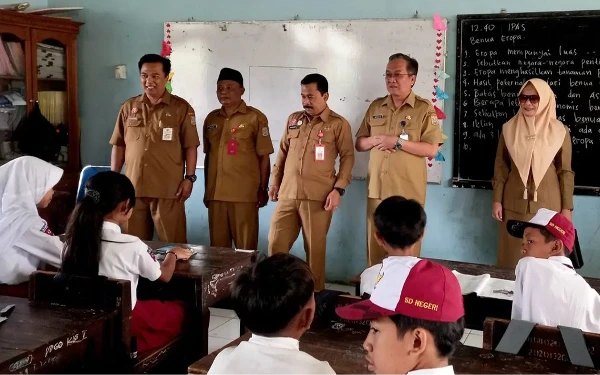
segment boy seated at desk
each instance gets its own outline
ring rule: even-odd
[[[382,201],[374,212],[374,223],[376,230],[375,236],[378,243],[386,252],[390,256],[404,256],[408,262],[418,259],[413,256],[415,247],[424,235],[427,217],[422,205],[415,200],[409,199],[399,196],[392,196]],[[377,264],[365,269],[361,275],[361,280],[360,291],[361,295],[372,293],[377,277],[382,266],[381,264]]]
[[[321,361],[299,350],[299,339],[310,327],[315,313],[314,278],[308,264],[293,255],[279,253],[273,255],[245,270],[232,285],[231,294],[232,305],[241,322],[252,334],[251,338],[235,347],[226,348],[217,355],[208,374],[319,374],[336,374],[327,362]]]
[[[543,325],[555,327],[559,325],[578,328],[585,332],[600,333],[600,295],[574,270],[572,262],[569,258],[574,248],[575,230],[571,221],[559,213],[543,208],[528,222],[512,220],[507,222],[507,229],[512,236],[524,239],[521,251],[524,255],[516,265],[516,278],[511,318],[528,321]]]
[[[337,315],[347,320],[370,320],[370,330],[363,346],[367,352],[368,370],[377,374],[422,374],[451,375],[455,373],[449,362],[449,358],[457,347],[464,332],[464,314],[463,299],[459,283],[455,275],[447,268],[431,261],[412,257],[409,262],[401,257],[388,257],[383,260],[383,264],[370,299],[336,309]]]

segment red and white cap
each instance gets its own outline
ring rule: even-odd
[[[526,227],[543,227],[558,239],[562,241],[570,254],[573,251],[575,239],[575,229],[571,221],[558,212],[542,208],[537,211],[535,216],[528,222],[513,220],[509,220],[507,223],[507,230],[512,237],[523,238],[523,234]]]
[[[414,257],[392,256],[384,259],[371,298],[354,304],[337,308],[336,313],[345,320],[370,320],[385,316],[402,315],[418,319],[442,322],[455,322],[464,316],[463,298],[460,285],[455,275],[447,268],[431,261]]]

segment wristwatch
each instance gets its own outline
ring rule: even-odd
[[[337,187],[334,187],[335,190],[339,192],[338,193],[341,195],[339,196],[343,196],[345,192],[345,189]]]
[[[263,191],[268,192],[269,190],[269,188],[267,187],[259,187],[259,191]]]
[[[189,180],[193,183],[197,180],[197,176],[195,174],[193,175],[186,175],[185,174],[184,179],[188,179]]]
[[[402,148],[402,145],[404,140],[400,137],[398,137],[398,139],[396,143],[394,145],[394,150],[398,150]]]

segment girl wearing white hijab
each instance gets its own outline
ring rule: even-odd
[[[520,109],[514,117],[504,124],[498,146],[493,181],[493,199],[492,216],[500,222],[497,265],[506,268],[514,268],[521,257],[522,240],[510,236],[505,223],[509,220],[529,221],[537,212],[539,208],[544,208],[559,212],[570,220],[572,219],[574,184],[574,173],[571,168],[572,152],[571,136],[568,128],[557,119],[555,95],[550,87],[545,81],[536,78],[528,81],[520,88],[519,97]]]
[[[52,200],[53,188],[59,181],[63,174],[63,170],[46,162],[31,156],[24,156],[13,160],[0,167],[0,284],[14,285],[28,281],[30,274],[37,270],[41,262],[48,263],[58,268],[61,262],[62,242],[49,230],[46,222],[39,216],[37,208],[46,208]]]

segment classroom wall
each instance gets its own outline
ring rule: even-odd
[[[511,12],[599,9],[598,0],[549,1],[517,0],[483,1],[479,0],[369,0],[306,0],[297,2],[276,0],[222,0],[218,1],[180,0],[167,2],[160,0],[110,0],[94,1],[72,0],[48,0],[48,6],[84,6],[83,10],[73,16],[84,23],[79,40],[79,80],[82,150],[83,164],[108,165],[110,160],[110,138],[119,106],[125,99],[141,93],[137,73],[137,60],[145,53],[160,53],[164,21],[263,20],[286,20],[297,17],[301,20],[375,18],[410,18],[418,11],[419,17],[432,17],[434,12],[449,18],[447,71],[451,76],[446,85],[450,98],[445,104],[448,117],[444,122],[445,132],[449,137],[443,151],[445,156],[443,185],[428,187],[426,209],[428,216],[427,232],[423,247],[422,256],[494,264],[496,257],[497,223],[491,218],[491,191],[451,188],[448,183],[452,176],[453,109],[456,38],[456,14],[499,12],[503,8]],[[327,281],[346,281],[366,267],[366,231],[365,227],[366,185],[364,181],[353,181],[342,200],[342,205],[335,215],[328,236]],[[597,255],[600,247],[600,197],[575,197],[574,221],[578,229],[586,264],[581,273],[588,276],[597,276],[600,269],[600,259]],[[202,200],[204,180],[200,176],[187,206],[189,242],[204,244],[209,243],[207,216]],[[266,250],[268,227],[276,203],[270,203],[261,210],[260,250]],[[127,64],[128,80],[114,80],[113,67],[119,64]],[[301,237],[294,246],[293,254],[304,255]],[[379,57],[383,71],[388,55]],[[383,79],[381,85],[382,95],[386,93]]]

